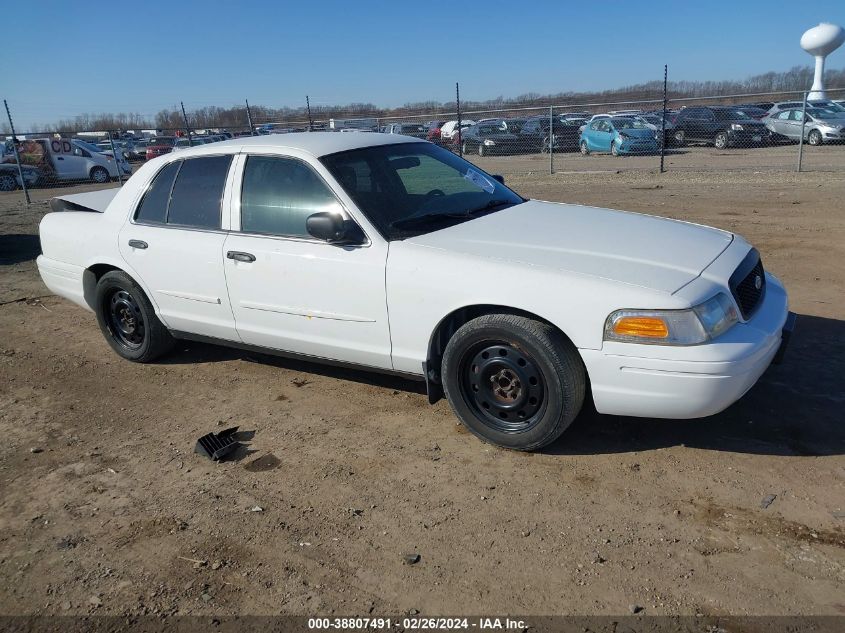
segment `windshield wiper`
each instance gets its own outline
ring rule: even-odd
[[[408,218],[398,220],[390,224],[390,228],[409,228],[428,224],[438,222],[445,219],[467,219],[472,217],[477,214],[494,208],[500,206],[520,203],[507,200],[498,200],[494,199],[489,201],[484,205],[477,208],[459,212],[434,212]]]

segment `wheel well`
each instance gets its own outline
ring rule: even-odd
[[[430,339],[427,352],[426,369],[426,380],[439,385],[442,357],[448,342],[457,330],[466,323],[481,316],[495,314],[507,314],[521,316],[551,325],[565,336],[567,335],[549,321],[531,312],[507,306],[487,304],[462,307],[450,313],[439,322]]]
[[[85,270],[83,277],[83,287],[84,297],[87,304],[93,311],[95,309],[96,286],[101,277],[108,272],[121,269],[115,266],[107,264],[94,264]]]

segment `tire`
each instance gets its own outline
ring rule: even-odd
[[[479,316],[460,327],[448,342],[443,358],[442,371],[444,392],[454,412],[468,430],[484,441],[505,448],[524,451],[536,450],[556,440],[574,421],[582,407],[586,389],[585,369],[577,351],[570,341],[550,325],[524,317],[504,314]]]
[[[134,362],[147,363],[170,351],[174,344],[174,339],[156,315],[151,303],[139,285],[123,271],[111,271],[102,276],[96,287],[96,299],[95,310],[99,326],[106,340],[115,352],[123,358]]]
[[[461,150],[464,155],[468,154],[468,146],[465,140],[461,145]]]
[[[714,147],[721,150],[728,148],[728,136],[726,132],[722,131],[717,133],[714,138]]]
[[[679,147],[683,146],[685,143],[685,134],[684,130],[676,130],[673,135],[674,144]]]
[[[12,191],[17,190],[18,186],[16,178],[12,175],[8,173],[0,174],[0,191]]]
[[[817,146],[822,145],[823,141],[822,134],[817,130],[812,130],[808,135],[807,141],[810,145]]]
[[[611,146],[611,154],[614,156],[619,156],[619,151],[617,143],[614,141],[612,141]]]
[[[481,157],[485,156],[485,146],[481,143],[480,143],[477,150],[478,155]]]
[[[590,154],[590,151],[588,145],[586,141],[582,140],[580,144],[580,151],[582,155],[586,156]]]
[[[99,184],[103,184],[109,182],[110,176],[108,172],[105,168],[101,167],[93,167],[90,172],[90,176],[91,180]]]

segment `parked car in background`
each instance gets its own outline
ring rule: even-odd
[[[772,140],[776,141],[788,139],[794,141],[801,140],[803,130],[803,138],[811,145],[820,145],[826,142],[839,142],[845,139],[843,128],[845,124],[845,112],[841,113],[819,108],[807,108],[805,120],[802,124],[802,114],[803,108],[784,109],[765,119],[766,126],[772,133]]]
[[[516,134],[520,133],[521,129],[525,124],[527,120],[526,118],[509,118],[507,119],[503,119],[502,122],[506,131],[510,133]]]
[[[110,155],[105,154],[96,146],[77,139],[51,137],[21,141],[18,145],[18,153],[22,165],[29,165],[36,168],[40,173],[39,181],[45,183],[90,180],[97,183],[105,183],[122,175],[131,175],[132,167],[120,156],[116,158]]]
[[[426,139],[428,131],[425,125],[421,123],[409,123],[390,123],[384,126],[384,132],[390,134],[400,134],[417,138]]]
[[[22,188],[21,173],[23,174],[24,181],[27,187],[33,187],[39,184],[41,174],[38,168],[28,165],[21,165],[20,172],[16,162],[4,162],[0,164],[0,191],[11,191]]]
[[[49,290],[92,312],[108,345],[124,360],[148,363],[168,353],[181,338],[392,373],[424,381],[432,404],[444,395],[465,427],[486,442],[516,450],[536,450],[558,439],[573,422],[585,402],[601,414],[677,419],[713,416],[743,396],[783,351],[794,323],[783,284],[763,268],[760,253],[741,237],[726,231],[644,214],[526,199],[474,165],[431,143],[396,135],[304,133],[282,137],[272,135],[190,149],[145,163],[122,188],[56,198],[40,224],[38,271]],[[178,389],[168,396],[180,403]]]
[[[176,144],[177,137],[173,136],[157,136],[149,139],[146,150],[146,159],[151,160],[153,159],[171,152]]]
[[[810,107],[826,109],[836,112],[845,112],[845,106],[831,100],[808,100],[806,107]],[[802,100],[794,100],[775,103],[769,111],[770,116],[774,112],[786,109],[801,109],[804,105]]]
[[[674,144],[697,143],[711,144],[720,150],[730,147],[758,145],[766,144],[769,136],[769,131],[765,124],[749,117],[734,106],[692,106],[681,109],[676,117],[673,132]]]
[[[132,148],[129,153],[129,161],[141,161],[146,160],[146,152],[148,144],[148,139],[137,139],[132,142]]]
[[[609,152],[615,156],[621,155],[651,153],[659,151],[660,145],[655,135],[655,131],[638,117],[613,117],[606,119],[598,119],[589,124],[581,134],[580,145],[580,150],[583,155],[587,155],[593,152]]]
[[[432,120],[434,121],[429,121],[425,124],[427,132],[426,133],[426,140],[437,144],[441,144],[441,128],[447,122],[444,120]]]
[[[544,115],[527,118],[519,133],[521,145],[525,151],[531,151],[548,152],[550,144],[554,151],[566,151],[578,149],[579,137],[579,126],[577,122],[569,121],[563,122],[555,117],[552,133],[550,134],[550,124],[549,117]]]
[[[521,139],[519,135],[507,131],[501,124],[494,121],[489,123],[478,123],[462,130],[460,134],[463,154],[476,153],[480,156],[492,154],[512,154],[519,151]]]
[[[446,121],[441,128],[441,139],[444,141],[450,141],[457,130],[458,122],[457,120]],[[461,120],[461,128],[464,129],[476,123],[477,121],[469,119]]]

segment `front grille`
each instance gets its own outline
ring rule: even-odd
[[[766,286],[765,274],[762,262],[756,249],[752,249],[730,278],[729,283],[730,289],[744,319],[749,319],[760,305],[765,294]]]

